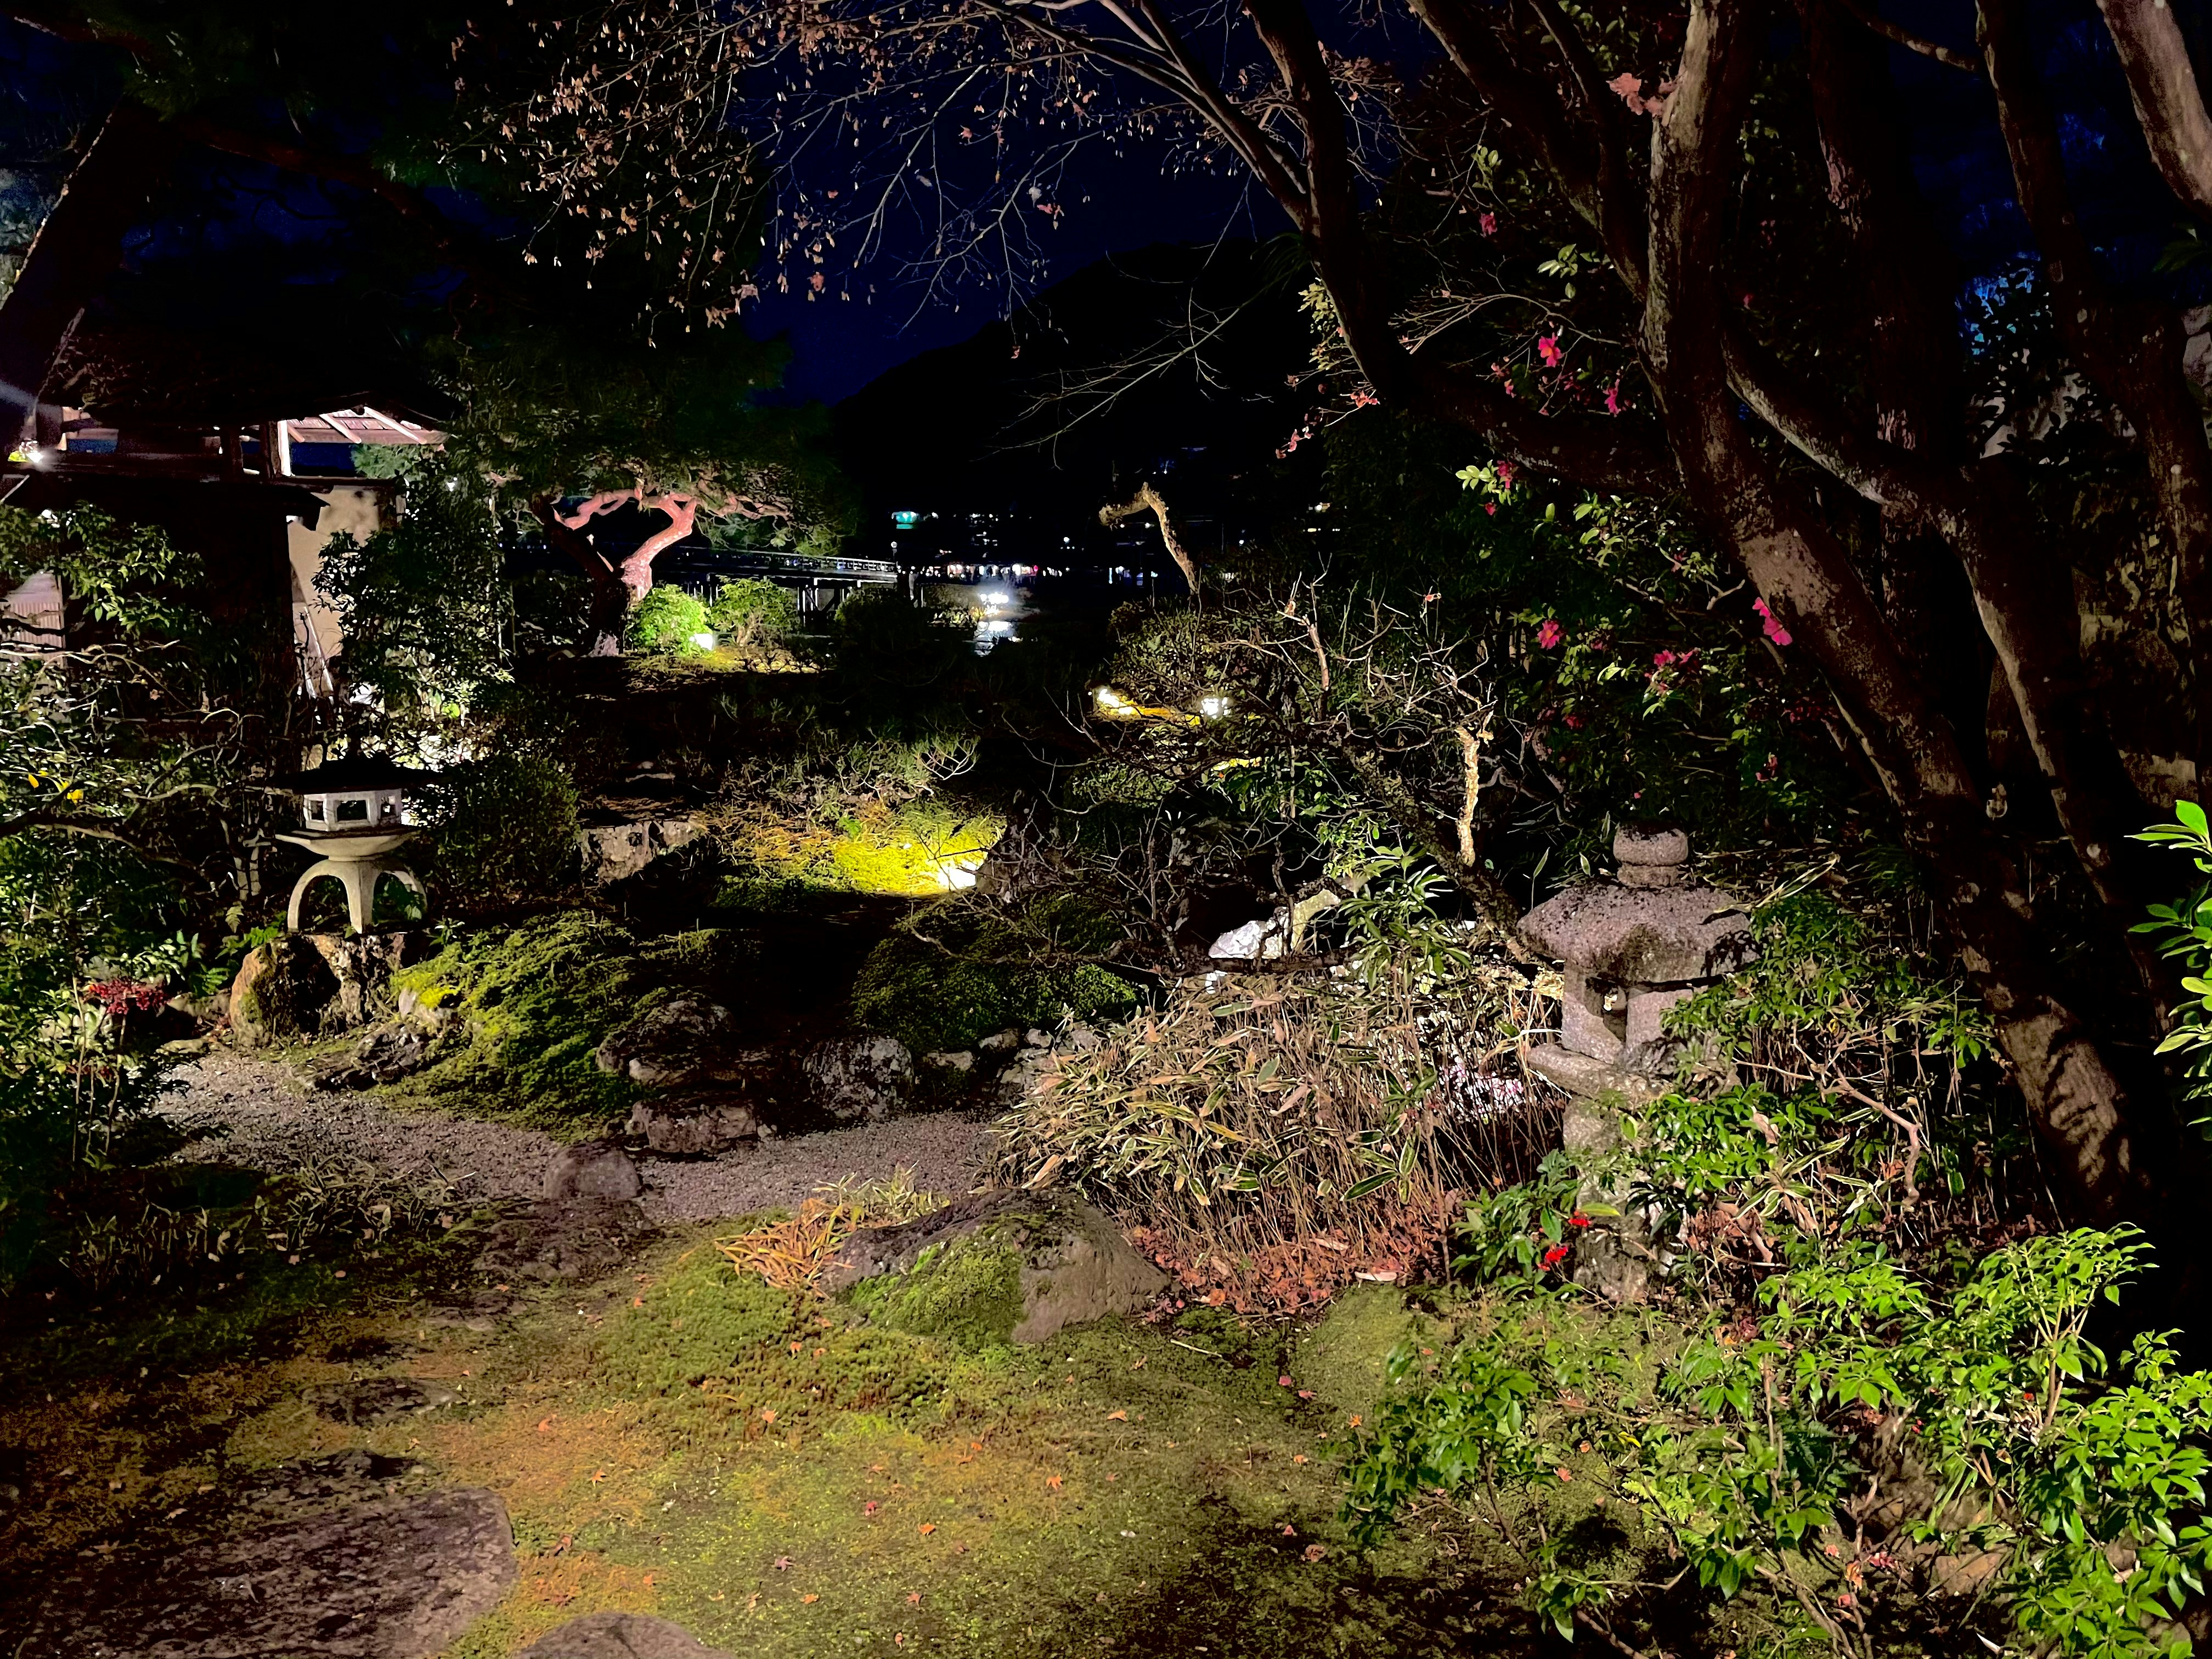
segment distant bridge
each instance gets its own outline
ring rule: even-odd
[[[897,585],[903,590],[911,587],[915,573],[890,560],[811,555],[769,550],[674,550],[659,561],[661,573],[696,596],[710,600],[721,582],[734,578],[765,579],[795,592],[803,617],[835,609],[850,592],[860,586]]]

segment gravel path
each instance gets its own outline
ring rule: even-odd
[[[399,1175],[434,1169],[477,1199],[535,1198],[557,1142],[540,1132],[418,1109],[395,1112],[366,1094],[307,1092],[281,1063],[220,1048],[179,1071],[181,1087],[163,1109],[192,1139],[179,1155],[276,1170],[337,1155],[361,1158]],[[973,1188],[988,1151],[988,1126],[964,1114],[931,1114],[828,1133],[771,1140],[709,1158],[641,1158],[648,1212],[671,1221],[702,1220],[796,1204],[820,1185],[845,1177],[888,1176],[898,1165],[912,1166],[917,1187],[952,1195]]]

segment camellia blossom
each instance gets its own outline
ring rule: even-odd
[[[1537,641],[1540,648],[1547,649],[1555,648],[1560,644],[1564,635],[1563,626],[1554,618],[1547,618],[1540,625],[1537,635]]]
[[[1754,599],[1753,608],[1763,619],[1763,627],[1765,636],[1778,647],[1785,647],[1792,643],[1792,635],[1773,615],[1764,599]]]
[[[1509,491],[1513,488],[1516,475],[1516,470],[1513,463],[1507,461],[1498,462],[1495,471],[1498,486],[1501,491]]]
[[[1620,385],[1617,380],[1607,388],[1606,394],[1606,406],[1608,415],[1618,416],[1625,411],[1626,404],[1620,396]]]
[[[1497,220],[1494,213],[1484,213],[1480,216],[1479,222],[1480,232],[1484,236],[1494,235],[1497,228]]]
[[[1567,1224],[1571,1227],[1577,1229],[1588,1229],[1592,1224],[1592,1218],[1578,1211],[1571,1215],[1567,1219]]]
[[[1571,1247],[1565,1243],[1551,1246],[1544,1254],[1541,1259],[1541,1264],[1547,1270],[1554,1267],[1570,1254]]]
[[[1563,359],[1564,352],[1558,337],[1547,336],[1540,337],[1537,343],[1538,354],[1547,367],[1557,367]]]

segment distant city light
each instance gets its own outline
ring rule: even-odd
[[[922,514],[915,511],[897,511],[891,514],[892,522],[898,529],[913,529],[919,524]]]
[[[1011,603],[1011,595],[1004,592],[995,592],[981,594],[981,598],[986,605],[1000,606]]]

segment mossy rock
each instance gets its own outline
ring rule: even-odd
[[[950,1342],[969,1351],[1044,1340],[1069,1326],[1135,1311],[1154,1302],[1168,1288],[1166,1277],[1129,1245],[1110,1218],[1087,1204],[1059,1194],[1013,1191],[975,1194],[908,1223],[863,1231],[847,1243],[822,1285],[878,1326]]]
[[[294,932],[259,945],[245,958],[233,986],[228,1003],[233,1036],[245,1047],[264,1047],[312,1037],[320,1032],[323,1012],[339,993],[340,984],[322,954],[306,936]]]

